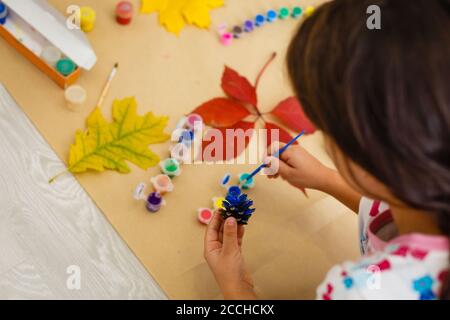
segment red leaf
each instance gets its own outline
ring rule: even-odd
[[[306,134],[310,134],[315,133],[316,129],[309,119],[308,119],[303,110],[300,104],[296,98],[290,97],[280,103],[271,113],[271,114],[275,116],[282,122],[291,129],[298,133],[305,130]]]
[[[257,95],[255,87],[244,77],[242,76],[234,70],[226,66],[222,78],[222,88],[227,95],[239,101],[244,103],[248,103],[256,107],[257,105]]]
[[[290,142],[293,138],[289,133],[280,127],[274,124],[267,122],[265,126],[267,130],[267,137],[266,142],[267,140],[267,146],[269,146],[276,140],[272,141],[273,138],[277,138],[278,136],[278,141],[286,144]],[[277,131],[278,129],[278,134],[272,131]],[[298,144],[297,140],[294,144]]]
[[[242,120],[247,117],[250,113],[245,107],[238,103],[228,98],[216,98],[203,104],[193,111],[193,113],[199,114],[203,119],[206,124],[213,127],[229,127],[234,125]]]
[[[255,124],[250,122],[241,121],[233,126],[226,128],[215,128],[208,130],[203,141],[202,147],[202,151],[200,158],[204,161],[210,162],[231,160],[241,155],[245,150],[247,148],[254,133],[254,128]],[[246,135],[235,135],[237,129],[243,129],[238,132]],[[222,141],[217,141],[217,135],[221,136]]]

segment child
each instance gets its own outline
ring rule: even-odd
[[[449,1],[414,0],[414,4],[407,0],[337,0],[325,4],[303,23],[291,44],[288,55],[288,70],[294,89],[303,105],[305,112],[324,134],[328,153],[336,165],[337,172],[325,167],[301,147],[292,147],[282,155],[277,175],[296,187],[314,188],[332,195],[359,214],[360,240],[362,258],[356,262],[349,262],[333,267],[317,290],[317,299],[449,299],[450,295],[448,273],[449,259],[450,199],[450,37]],[[241,251],[244,229],[231,218],[224,221],[216,214],[205,235],[205,257],[226,299],[256,299],[251,278],[247,271]],[[368,17],[366,10],[371,5],[378,5],[381,10],[381,30],[369,30],[366,23]]]

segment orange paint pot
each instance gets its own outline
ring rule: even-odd
[[[168,175],[162,174],[152,178],[151,181],[153,188],[156,192],[158,192],[162,195],[173,191],[174,187],[173,183],[171,179]]]

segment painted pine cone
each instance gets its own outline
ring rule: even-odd
[[[225,219],[233,217],[237,220],[238,224],[247,225],[249,220],[256,209],[250,207],[253,205],[253,201],[249,200],[246,194],[241,193],[240,187],[231,187],[229,190],[227,195],[223,204],[224,209],[221,210],[221,216]]]

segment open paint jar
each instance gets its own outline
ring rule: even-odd
[[[162,172],[170,177],[175,177],[180,175],[181,173],[180,163],[175,159],[171,158],[170,158],[161,162],[160,165]]]
[[[62,75],[66,77],[73,73],[76,69],[77,68],[75,64],[72,60],[67,58],[62,58],[64,59],[60,59],[56,64],[56,68],[58,72]]]
[[[151,179],[151,182],[155,191],[163,195],[174,190],[174,186],[171,179],[168,175],[164,174],[163,174],[156,176]]]
[[[194,131],[201,131],[203,127],[203,120],[201,116],[197,114],[191,114],[187,116],[186,122],[186,126],[189,130]]]
[[[69,110],[76,111],[80,109],[80,108],[85,102],[87,98],[87,94],[86,90],[82,87],[78,85],[73,85],[68,87],[65,91],[65,95],[66,105]]]
[[[214,214],[212,210],[208,208],[202,208],[198,209],[198,219],[200,223],[207,225],[211,222],[212,219]]]
[[[246,173],[245,173],[238,175],[239,183],[241,183],[245,181],[247,182],[244,183],[242,186],[243,189],[248,190],[254,188],[255,184],[254,178],[251,178],[247,180],[247,181],[245,180],[251,175]]]
[[[163,200],[162,195],[157,192],[153,192],[155,193],[152,193],[148,196],[147,201],[146,207],[148,211],[153,213],[158,212],[161,208],[163,204]]]

